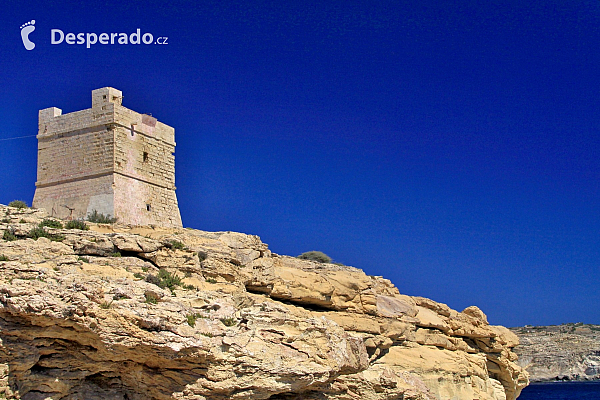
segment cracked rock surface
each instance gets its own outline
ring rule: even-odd
[[[453,399],[514,400],[528,381],[527,373],[517,365],[513,348],[519,343],[515,334],[503,327],[489,325],[485,314],[475,306],[459,312],[429,299],[401,295],[388,279],[366,275],[360,268],[317,263],[271,253],[258,237],[234,232],[206,232],[192,229],[90,224],[89,231],[45,228],[49,233],[60,236],[59,241],[26,238],[27,233],[47,216],[43,210],[19,210],[0,205],[0,235],[9,230],[17,240],[0,240],[0,397],[20,399],[284,399],[438,400]]]

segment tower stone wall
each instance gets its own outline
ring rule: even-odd
[[[33,206],[37,208],[45,208],[51,215],[62,218],[84,218],[94,210],[117,217],[119,222],[138,225],[182,226],[175,190],[174,129],[149,115],[138,113],[122,106],[122,92],[113,88],[106,87],[92,91],[92,108],[62,115],[62,111],[55,107],[40,110],[39,115],[37,180]]]

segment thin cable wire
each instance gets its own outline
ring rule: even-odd
[[[0,141],[12,140],[25,138],[34,137],[38,135],[26,135],[28,136],[24,136],[9,138],[0,138]]]

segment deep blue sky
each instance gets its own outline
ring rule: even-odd
[[[275,253],[292,255],[319,249],[339,261],[391,279],[403,293],[428,297],[460,310],[474,304],[485,310],[491,323],[511,326],[573,322],[600,323],[600,158],[600,1],[465,2],[323,1],[184,2],[180,1],[100,1],[93,5],[8,0],[1,4],[0,21],[0,204],[19,198],[31,203],[36,177],[36,139],[2,140],[37,133],[37,110],[55,105],[65,113],[91,107],[91,90],[109,85],[123,91],[125,107],[151,114],[176,129],[176,190],[185,226],[206,230],[231,230],[259,235]],[[168,38],[168,45],[50,45],[50,29],[67,32],[133,32],[137,29]],[[30,36],[37,48],[27,52],[20,39],[20,26],[34,18],[36,29]]]

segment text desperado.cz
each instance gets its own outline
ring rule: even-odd
[[[134,44],[155,44],[166,45],[167,44],[168,37],[158,37],[155,42],[154,37],[151,33],[141,34],[141,30],[139,29],[129,35],[125,33],[102,33],[98,34],[94,33],[69,33],[65,34],[61,29],[51,29],[51,44],[60,44],[64,42],[71,45],[80,45],[85,44],[88,49],[93,45],[98,43],[104,45],[112,45],[117,44],[121,45]]]

